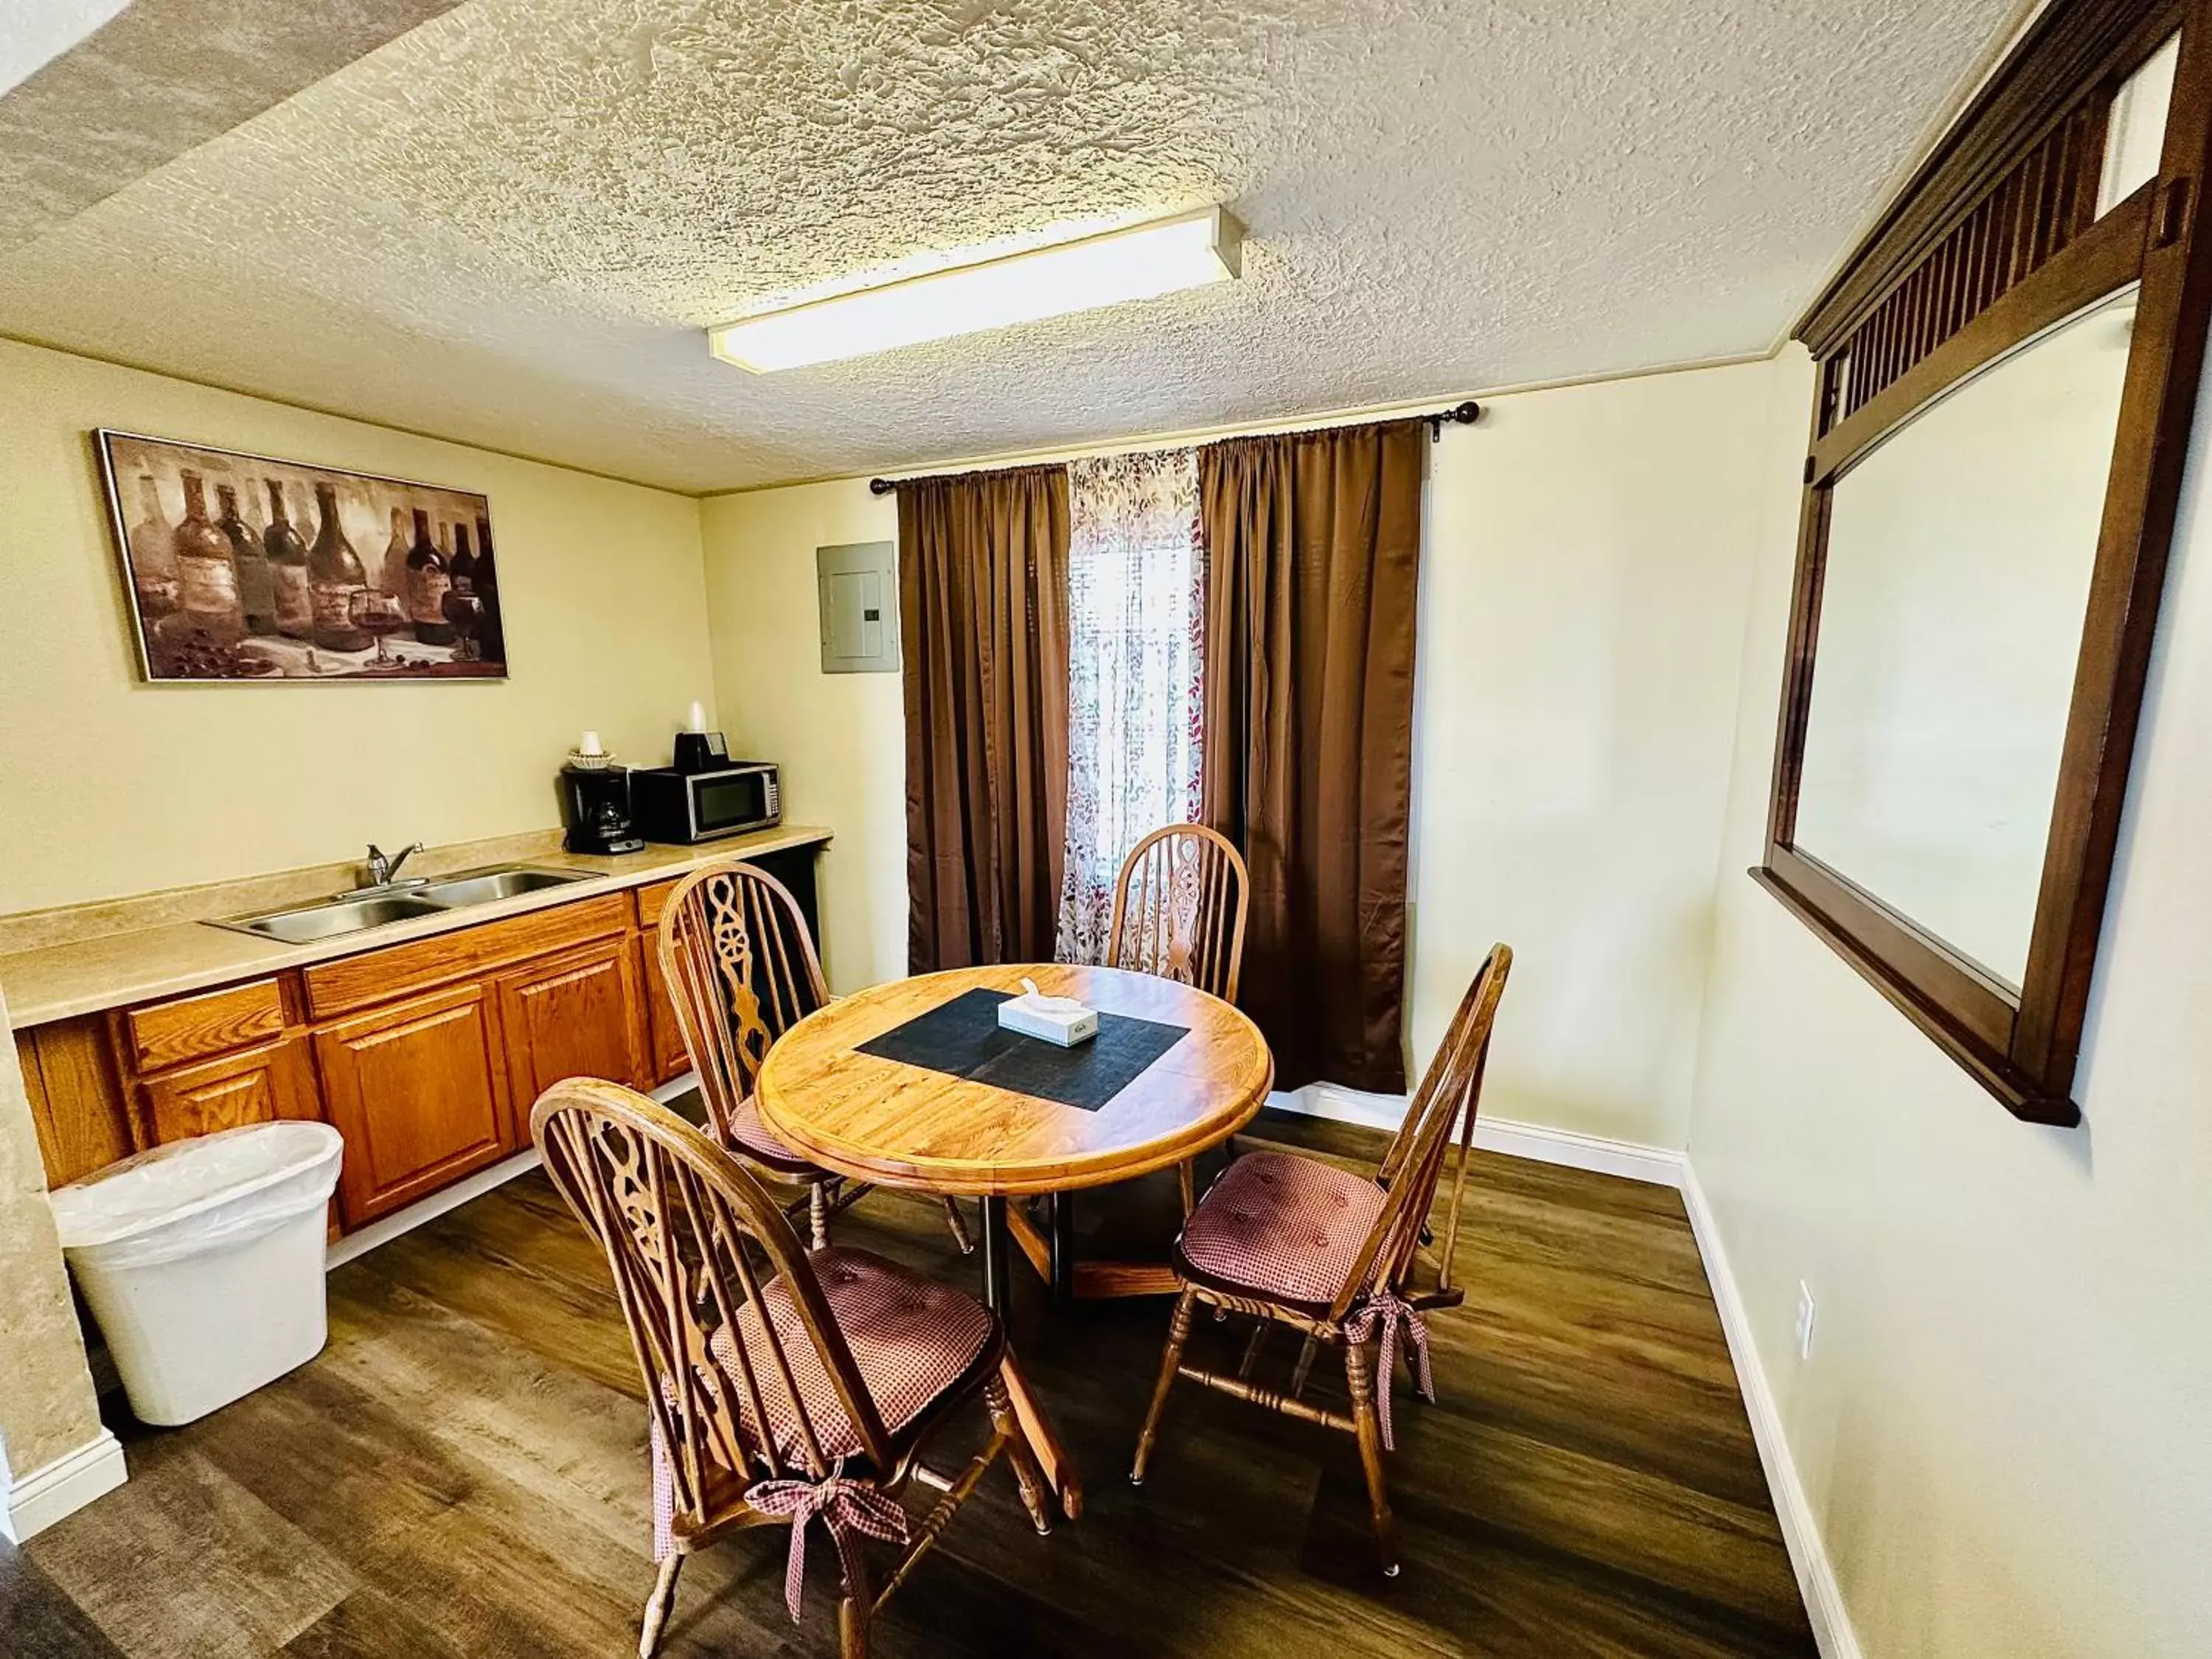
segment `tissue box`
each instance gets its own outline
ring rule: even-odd
[[[1067,1009],[1039,1006],[1018,995],[999,1004],[998,1024],[1002,1028],[1064,1047],[1072,1047],[1095,1037],[1099,1028],[1097,1011],[1084,1006]]]

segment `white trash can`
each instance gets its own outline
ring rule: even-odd
[[[254,1125],[156,1147],[52,1194],[52,1209],[69,1263],[110,1348],[135,1415],[148,1425],[180,1425],[230,1402],[314,1358],[326,1341],[325,1262],[326,1211],[343,1154],[343,1138],[326,1123],[289,1121]]]

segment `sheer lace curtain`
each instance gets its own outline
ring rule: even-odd
[[[1056,954],[1060,961],[1095,964],[1106,952],[1115,878],[1130,848],[1152,830],[1198,817],[1201,799],[1204,584],[1195,453],[1186,449],[1080,459],[1069,463],[1069,736],[1066,842]]]

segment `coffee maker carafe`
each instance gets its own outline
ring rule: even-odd
[[[577,750],[570,753],[561,774],[565,831],[563,848],[571,854],[615,855],[642,850],[644,843],[632,824],[629,774],[602,745],[597,732],[586,732]]]

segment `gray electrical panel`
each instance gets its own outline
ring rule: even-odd
[[[896,544],[882,542],[817,548],[822,672],[825,673],[896,672],[900,665]]]

